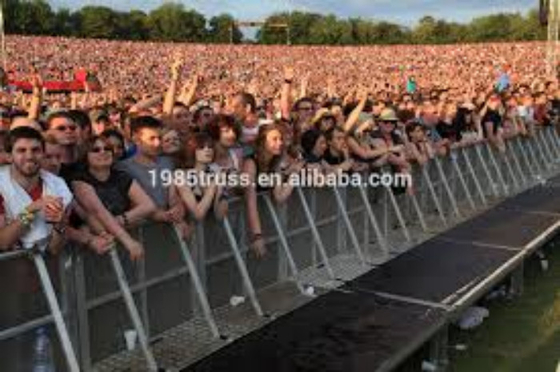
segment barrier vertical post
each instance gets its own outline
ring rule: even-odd
[[[520,185],[527,185],[528,183],[527,179],[525,175],[522,170],[520,162],[517,156],[516,151],[514,147],[512,141],[516,140],[514,138],[507,142],[506,143],[506,147],[508,150],[509,155],[510,155],[513,160],[517,174],[521,183]]]
[[[470,174],[476,189],[483,204],[483,205],[487,205],[487,200],[484,192],[483,191],[477,175],[472,164],[469,156],[467,152],[467,148],[463,148],[461,152],[463,156],[468,169],[469,174]]]
[[[544,172],[543,168],[542,170],[542,165],[540,164],[535,151],[533,147],[533,143],[531,139],[532,138],[528,138],[523,141],[522,145],[526,147],[528,150],[530,157],[531,162],[533,167],[537,170],[537,175],[536,173],[535,178],[540,179],[542,178],[542,175]]]
[[[150,348],[147,336],[142,323],[140,315],[136,306],[122,266],[115,247],[109,251],[110,257],[117,279],[122,295],[123,293],[124,300],[132,322],[137,334],[138,339],[148,366],[149,370],[154,372],[158,370],[157,364]]]
[[[329,277],[334,280],[335,276],[329,261],[327,253],[315,223],[308,204],[303,193],[302,189],[298,187],[296,191],[305,214],[313,236],[316,243],[324,265],[326,270]]]
[[[442,168],[441,163],[437,155],[434,159],[439,175],[449,199],[453,210],[455,215],[459,218],[461,218],[461,214],[460,214],[456,200],[451,190],[446,176]]]
[[[554,139],[552,131],[554,131],[554,127],[552,126],[548,128],[547,127],[546,132],[548,141],[555,157],[555,162],[556,162],[560,161],[560,149]]]
[[[252,305],[255,311],[258,316],[263,316],[264,314],[257,298],[255,289],[249,276],[247,268],[245,263],[241,255],[239,247],[229,221],[229,219],[226,215],[223,219],[223,225],[225,230],[238,268],[242,277],[245,289],[246,290]]]
[[[43,291],[45,295],[52,315],[54,319],[55,324],[68,366],[69,372],[79,372],[80,370],[79,365],[70,338],[66,325],[64,321],[60,307],[56,297],[54,289],[44,260],[40,252],[37,251],[32,253],[32,257],[36,267]]]
[[[140,295],[140,306],[142,317],[144,329],[147,338],[150,339],[150,323],[148,307],[148,302],[147,287],[143,286]],[[138,270],[138,277],[140,282],[146,282],[146,260],[143,260],[137,264]],[[137,230],[138,234],[139,243],[144,247],[144,229],[141,225]]]
[[[475,145],[475,151],[482,166],[482,168],[488,179],[489,183],[495,197],[498,198],[499,196],[498,187],[492,176],[487,164],[486,163],[483,156],[479,145]]]
[[[551,131],[551,136],[555,145],[555,146],[559,151],[559,156],[560,154],[560,136],[557,129],[554,126]]]
[[[392,190],[389,186],[385,186],[388,195],[396,215],[397,219],[402,230],[404,236],[407,241],[408,242],[412,242],[412,240],[407,226],[404,220],[399,206]]]
[[[212,313],[206,294],[205,294],[199,274],[187,244],[183,239],[180,233],[175,225],[173,225],[174,232],[180,246],[180,250],[188,270],[200,303],[203,313],[203,314],[213,336],[216,338],[220,337],[220,333]]]
[[[544,136],[544,132],[546,129],[546,127],[539,130],[537,137],[538,142],[545,159],[547,168],[548,168],[552,167],[552,164],[554,160],[554,155],[552,154],[547,142],[546,141]]]
[[[485,147],[488,153],[491,162],[493,167],[495,168],[497,176],[498,176],[498,182],[501,183],[503,191],[504,191],[504,196],[507,196],[509,193],[509,186],[506,182],[504,177],[494,155],[493,149],[491,147],[489,143],[490,142],[486,142]]]
[[[78,323],[79,345],[81,365],[85,371],[91,371],[91,363],[89,331],[90,331],[87,303],[84,269],[83,264],[83,257],[81,251],[76,254],[75,272],[76,292],[76,307]]]
[[[424,215],[421,209],[418,201],[416,195],[416,189],[414,189],[414,192],[409,196],[412,202],[413,208],[414,209],[420,223],[421,228],[424,232],[428,232],[428,229],[426,224]]]
[[[540,165],[543,172],[543,174],[545,174],[547,169],[547,162],[542,149],[537,142],[538,142],[539,129],[538,131],[537,129],[533,140],[532,142],[531,140],[531,146],[536,148],[535,152],[537,153],[541,161]]]
[[[344,204],[344,202],[337,187],[333,187],[333,191],[341,214],[345,224],[353,246],[360,261],[363,265],[367,265],[361,248],[355,232]]]
[[[472,210],[476,210],[476,206],[473,199],[472,195],[468,187],[457,160],[458,157],[457,150],[453,150],[453,151],[450,155],[452,164],[454,169],[457,174],[459,181],[460,184],[466,196],[468,202]]]
[[[498,153],[502,158],[503,163],[505,163],[506,167],[515,189],[519,189],[522,187],[521,186],[517,178],[514,174],[509,158],[510,153],[508,153],[507,141],[504,141],[505,148],[505,152],[503,153]]]
[[[522,159],[523,159],[528,172],[533,178],[537,177],[536,173],[535,175],[536,170],[531,161],[528,154],[527,155],[527,150],[525,146],[523,144],[522,138],[520,137],[516,139],[515,143],[517,146],[521,155]]]
[[[427,185],[433,201],[435,205],[441,221],[444,226],[447,226],[447,222],[445,217],[444,216],[441,203],[440,202],[435,191],[433,184],[427,171],[426,166],[422,166],[422,173]]]
[[[292,254],[285,234],[273,204],[271,200],[269,195],[265,195],[265,202],[271,216],[277,232],[280,241],[280,245],[284,251],[285,254],[288,261],[288,265],[290,269],[295,280],[295,284],[300,293],[305,294],[303,286],[298,278],[299,271],[296,264]]]
[[[370,222],[374,230],[374,232],[384,255],[388,257],[389,251],[387,242],[381,231],[380,227],[374,213],[368,198],[366,190],[366,186],[363,185],[359,187],[360,195],[366,209],[367,214],[369,218],[369,222]]]

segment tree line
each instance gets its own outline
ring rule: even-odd
[[[117,11],[105,6],[86,6],[74,11],[63,8],[55,10],[44,0],[3,0],[3,4],[6,34],[44,35],[127,40],[221,43],[239,43],[244,41],[242,32],[234,23],[234,18],[226,13],[207,19],[204,15],[179,3],[167,2],[147,13],[139,10]],[[264,44],[286,44],[288,35],[286,30],[268,25],[288,24],[291,43],[301,45],[317,44],[336,45],[399,44],[444,44],[466,42],[537,40],[546,39],[546,28],[540,25],[538,11],[532,10],[525,14],[513,13],[501,13],[478,17],[467,23],[450,22],[430,16],[422,17],[416,25],[408,27],[389,22],[358,18],[343,19],[335,16],[307,12],[275,13],[266,18],[264,26],[258,31],[254,42]]]

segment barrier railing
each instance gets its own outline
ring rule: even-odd
[[[61,257],[44,259],[38,252],[9,252],[0,254],[0,267],[3,304],[0,314],[0,371],[28,371],[32,364],[36,328],[44,328],[51,337],[56,371],[146,369],[155,371],[161,365],[178,368],[312,299],[320,291],[340,286],[420,241],[478,212],[504,197],[523,190],[543,180],[560,160],[560,139],[553,128],[543,128],[531,138],[517,137],[507,140],[505,153],[496,152],[486,143],[451,150],[449,156],[433,159],[424,166],[412,168],[414,194],[386,187],[374,188],[363,187],[308,189],[297,189],[285,205],[275,205],[268,195],[259,195],[259,207],[268,254],[259,261],[248,254],[243,204],[240,199],[230,202],[228,217],[220,221],[210,218],[198,225],[192,241],[184,242],[173,227],[155,223],[142,226],[136,234],[146,247],[146,257],[142,262],[132,263],[122,249],[114,249],[106,256],[99,256],[78,247],[68,248]],[[36,290],[39,282],[43,296]]]

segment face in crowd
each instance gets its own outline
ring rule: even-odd
[[[171,155],[175,154],[179,152],[181,148],[181,143],[178,131],[172,130],[168,130],[162,137],[162,152],[167,155]]]
[[[41,167],[45,170],[54,174],[58,174],[60,172],[62,161],[62,150],[61,146],[56,143],[47,142],[45,145],[44,154],[41,160]]]
[[[270,154],[274,156],[280,156],[283,151],[283,140],[281,131],[278,129],[271,129],[267,134],[265,140],[265,151]]]
[[[161,140],[161,134],[159,129],[147,128],[141,128],[134,136],[134,141],[136,144],[139,152],[145,156],[152,158],[156,158],[160,154],[161,150],[162,141]]]
[[[44,149],[42,143],[35,139],[21,138],[14,143],[11,154],[12,161],[12,165],[16,171],[25,177],[30,178],[36,176],[39,172],[41,168],[41,161],[44,155]]]
[[[63,146],[68,146],[77,145],[81,136],[80,132],[80,128],[74,122],[68,118],[64,117],[57,117],[52,119],[50,123],[50,127],[48,132],[55,140],[59,144]]]
[[[334,130],[332,134],[332,137],[329,142],[328,145],[332,150],[332,151],[336,153],[340,153],[344,151],[346,147],[346,141],[345,134],[342,132],[338,130]]]
[[[106,139],[100,138],[96,138],[93,142],[90,148],[88,149],[87,158],[88,165],[92,168],[104,169],[112,167],[113,162],[113,154],[112,147]]]

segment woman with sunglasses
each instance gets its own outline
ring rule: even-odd
[[[92,226],[106,230],[98,233],[109,233],[127,249],[132,260],[140,259],[143,254],[143,248],[139,242],[132,238],[127,229],[134,226],[152,214],[155,210],[155,206],[152,200],[143,190],[137,182],[124,172],[113,169],[114,157],[111,146],[106,139],[100,136],[94,136],[86,143],[85,168],[83,172],[76,174],[71,184],[77,200],[84,208],[86,212],[94,216],[101,226]]]
[[[181,198],[187,209],[191,212],[195,219],[199,221],[203,220],[211,207],[214,207],[215,214],[220,219],[227,211],[227,202],[222,198],[222,194],[216,182],[211,178],[217,174],[212,174],[210,167],[214,160],[214,143],[211,137],[206,133],[198,133],[189,139],[186,146],[187,172],[191,172],[192,176],[189,176],[189,184],[186,184],[178,186],[178,191]]]

